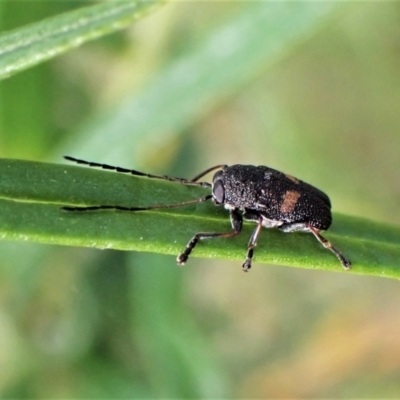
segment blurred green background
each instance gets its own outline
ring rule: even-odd
[[[286,19],[278,3],[216,2],[179,2],[162,7],[127,30],[90,43],[60,57],[0,82],[0,157],[60,162],[63,154],[153,172],[189,177],[212,165],[239,163],[268,165],[308,181],[330,194],[334,211],[399,224],[400,114],[400,4],[395,2],[339,3],[329,15],[267,60],[261,56],[263,35],[280,35],[267,25],[254,22],[259,16],[273,14],[275,20]],[[186,267],[178,269],[172,256],[19,243],[0,242],[0,398],[349,398],[394,398],[400,394],[400,291],[396,280],[260,265],[256,261],[250,274],[243,274],[239,263],[192,258]],[[0,1],[0,31],[12,29],[88,4],[86,1]],[[260,39],[253,41],[259,58],[248,55],[240,46],[251,33]],[[238,59],[209,72],[211,63],[231,51]],[[293,18],[301,17],[301,8],[310,3],[299,3]],[[229,84],[213,91],[222,76]],[[191,83],[191,77],[204,75],[209,79]],[[269,245],[265,231],[258,246]],[[312,3],[314,7],[325,7],[324,3]],[[201,52],[209,45],[207,57]]]

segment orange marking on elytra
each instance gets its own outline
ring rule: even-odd
[[[286,191],[284,195],[283,196],[283,201],[279,211],[282,213],[289,213],[293,211],[297,203],[299,198],[301,197],[301,193],[297,191]]]

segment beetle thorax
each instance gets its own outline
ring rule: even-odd
[[[236,165],[232,166],[226,167],[224,169],[216,173],[213,180],[213,190],[214,196],[221,193],[221,187],[223,187],[223,198],[222,202],[227,209],[233,209],[256,208],[258,195],[260,192],[260,182],[264,182],[264,172],[253,166],[241,165]],[[218,200],[222,200],[220,195]]]

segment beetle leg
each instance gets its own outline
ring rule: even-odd
[[[230,210],[230,218],[233,232],[223,233],[196,233],[193,237],[188,243],[185,249],[177,258],[177,263],[180,265],[184,265],[188,259],[192,251],[197,244],[199,240],[207,239],[217,237],[233,237],[237,235],[241,232],[243,219],[242,216],[237,209]]]
[[[248,245],[247,254],[246,259],[242,266],[244,272],[248,272],[251,267],[252,260],[253,256],[253,250],[257,243],[257,239],[262,227],[263,220],[262,216],[258,216],[258,223],[250,238]]]
[[[341,264],[344,269],[349,270],[351,267],[351,261],[345,257],[344,257],[342,253],[337,250],[329,241],[320,235],[319,230],[313,227],[309,224],[305,224],[323,246],[333,252],[339,260]]]

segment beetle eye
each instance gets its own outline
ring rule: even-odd
[[[218,180],[214,181],[213,186],[213,198],[215,203],[218,204],[222,204],[224,201],[225,194],[225,190],[222,182],[219,178]]]

